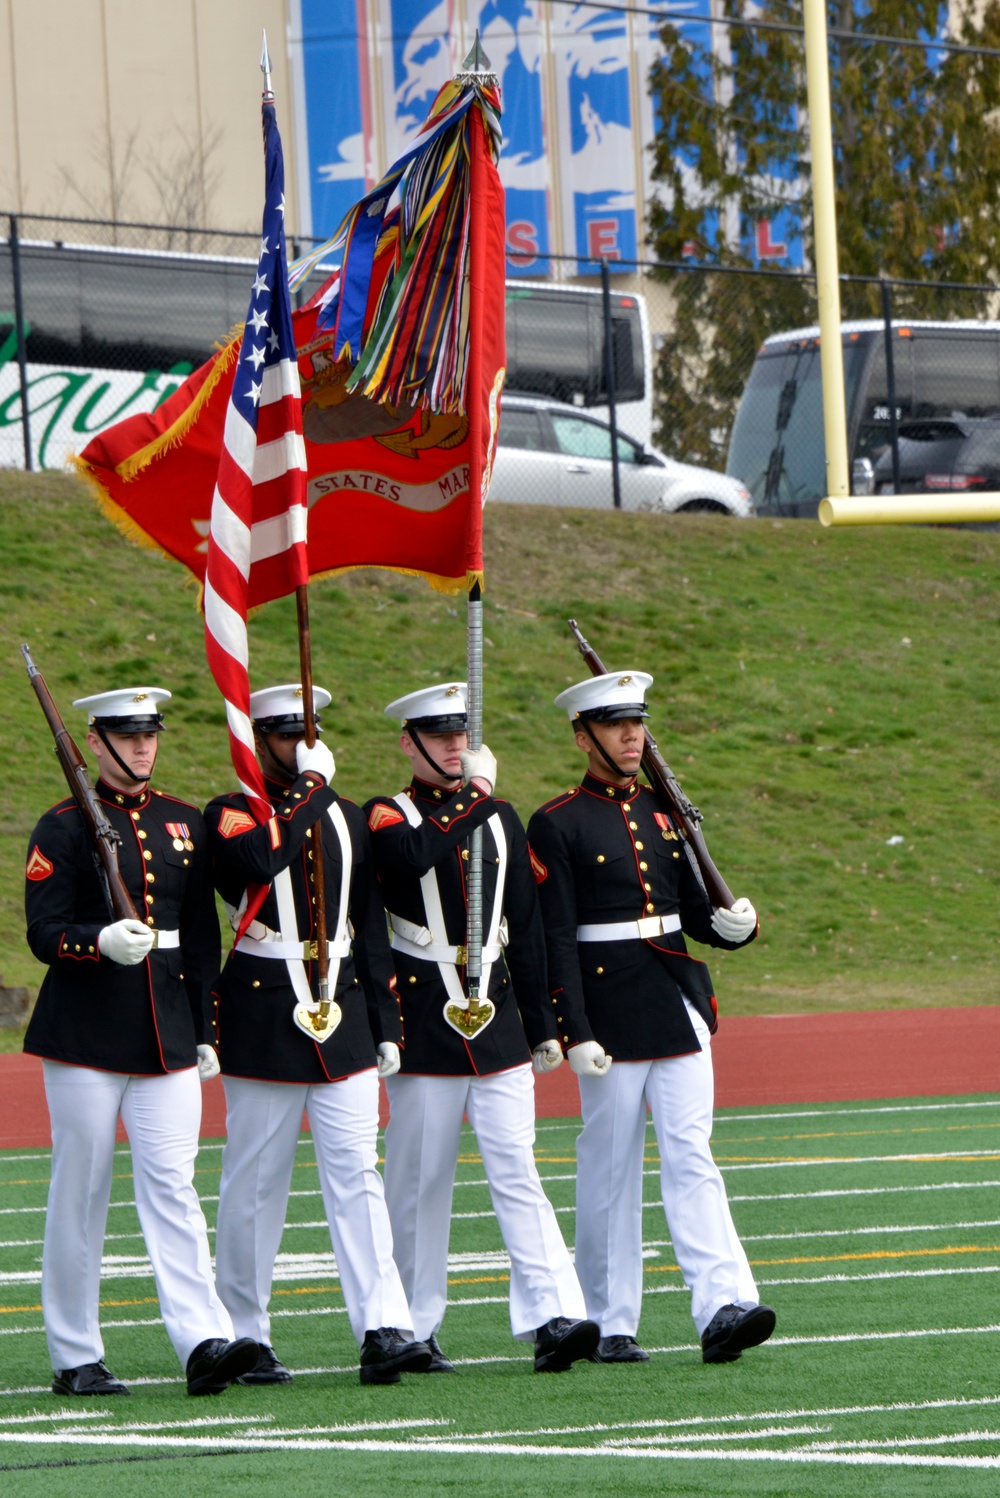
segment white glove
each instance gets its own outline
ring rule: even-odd
[[[606,1054],[602,1046],[595,1041],[577,1043],[568,1050],[568,1058],[572,1071],[579,1076],[604,1076],[610,1069],[613,1058]]]
[[[714,910],[711,917],[711,925],[718,935],[729,942],[741,942],[753,934],[757,925],[757,914],[749,899],[741,898],[736,900],[730,910],[720,909]]]
[[[124,918],[102,929],[98,939],[99,954],[120,965],[133,966],[143,961],[153,946],[154,934],[150,928],[136,919]]]
[[[382,1042],[377,1047],[379,1058],[377,1068],[378,1076],[382,1078],[391,1077],[399,1071],[401,1063],[400,1051],[398,1045],[392,1042]]]
[[[535,1073],[542,1075],[554,1070],[563,1062],[563,1053],[558,1041],[553,1039],[547,1039],[535,1048],[533,1054],[533,1066]]]
[[[460,756],[462,768],[463,782],[467,783],[475,778],[489,783],[491,795],[496,788],[497,764],[494,754],[484,743],[477,751],[468,749],[460,751]]]
[[[220,1074],[220,1066],[216,1052],[212,1046],[205,1044],[201,1044],[196,1047],[198,1060],[197,1064],[198,1068],[199,1078],[202,1082],[209,1081]]]
[[[311,749],[307,747],[304,738],[296,744],[296,763],[300,774],[310,771],[321,775],[329,785],[335,776],[335,763],[333,755],[329,748],[318,739]]]

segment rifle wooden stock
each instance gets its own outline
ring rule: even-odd
[[[120,836],[107,817],[92,783],[83,757],[65,725],[41,674],[33,662],[27,645],[22,645],[21,650],[31,682],[55,740],[56,752],[71,793],[76,800],[82,814],[112,919],[141,919],[123,882],[118,865],[118,847]]]
[[[663,757],[650,731],[644,726],[644,745],[642,767],[651,785],[662,800],[668,812],[677,825],[695,859],[708,896],[713,906],[722,909],[731,909],[735,900],[709,853],[700,826],[702,815],[685,794]],[[566,621],[577,642],[581,654],[594,676],[608,674],[600,658],[581,633],[575,620]]]

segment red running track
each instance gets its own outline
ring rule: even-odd
[[[726,1107],[965,1094],[1000,1091],[1000,1006],[724,1018],[713,1044],[717,1106]],[[50,1145],[40,1060],[27,1056],[0,1056],[0,1149]],[[579,1103],[575,1077],[565,1063],[556,1073],[535,1080],[539,1117],[579,1116]],[[204,1086],[202,1137],[220,1137],[225,1133],[225,1103],[220,1080]]]

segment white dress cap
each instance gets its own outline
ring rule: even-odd
[[[645,692],[655,679],[648,673],[640,671],[618,671],[590,677],[564,690],[555,698],[555,705],[566,709],[571,722],[583,717],[606,721],[628,717],[644,717],[648,715],[645,704]]]
[[[164,689],[149,687],[132,687],[111,690],[74,700],[73,706],[85,711],[88,716],[88,724],[98,721],[114,730],[115,720],[123,722],[138,722],[145,719],[160,721],[159,706],[169,700],[172,694]]]
[[[463,682],[445,682],[417,690],[394,700],[384,709],[385,715],[397,719],[404,726],[409,723],[430,730],[447,731],[451,727],[458,731],[466,726],[467,710],[467,684]]]
[[[252,692],[249,698],[251,719],[255,721],[286,718],[299,720],[303,718],[304,699],[303,688],[299,682],[268,687]],[[313,685],[313,713],[318,713],[330,703],[333,698],[327,690]]]

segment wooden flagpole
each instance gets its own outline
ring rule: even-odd
[[[295,1024],[314,1040],[321,1042],[327,1039],[339,1023],[341,1015],[329,992],[329,948],[327,932],[322,823],[320,818],[312,829],[310,859],[312,863],[311,892],[314,937],[311,949],[318,966],[318,983],[319,1003],[315,1009],[305,1004],[297,1004],[293,1012]],[[300,684],[302,693],[305,744],[311,749],[315,744],[317,735],[315,716],[307,583],[296,587],[296,599],[300,662]],[[266,33],[263,33],[260,66],[264,76],[263,103],[273,103],[274,95],[271,86],[271,64],[266,41]],[[285,258],[283,254],[279,261],[283,266]]]

